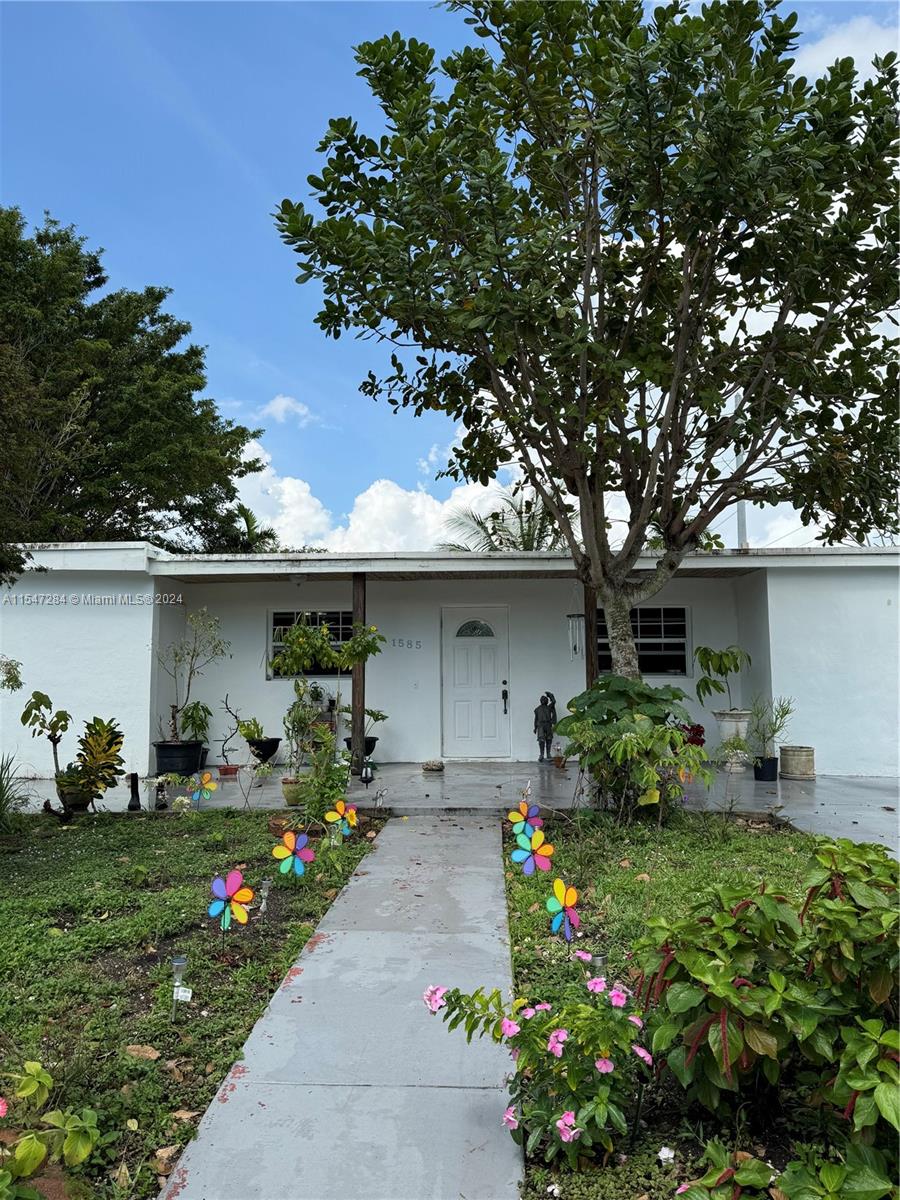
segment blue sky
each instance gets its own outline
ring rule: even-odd
[[[376,528],[379,542],[420,549],[433,537],[452,488],[420,460],[437,461],[454,434],[443,417],[398,415],[357,394],[359,380],[385,360],[378,347],[346,338],[330,342],[313,324],[317,298],[314,286],[297,287],[292,255],[279,240],[269,213],[282,197],[307,198],[306,175],[319,168],[315,147],[331,116],[351,115],[376,133],[380,116],[354,66],[352,45],[394,30],[429,41],[443,54],[469,35],[462,18],[423,2],[310,0],[306,3],[3,3],[2,8],[2,125],[2,200],[20,206],[31,222],[46,209],[102,247],[112,287],[170,286],[169,310],[192,323],[196,340],[207,346],[208,390],[229,416],[267,427],[261,443],[271,460],[266,476],[247,489],[247,499],[289,537],[353,549]],[[797,3],[809,64],[896,45],[896,8],[892,2]],[[473,498],[466,490],[452,500]]]

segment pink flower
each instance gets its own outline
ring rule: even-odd
[[[615,986],[609,993],[609,1001],[613,1007],[623,1008],[627,1001],[627,994],[619,988]]]
[[[514,1062],[518,1062],[517,1061],[521,1051],[517,1048],[511,1048],[510,1051],[510,1055]]]
[[[8,1103],[4,1097],[0,1096],[0,1119],[6,1117],[8,1110]]]
[[[589,991],[596,994],[603,993],[606,989],[607,984],[605,977],[593,977],[595,978],[588,979],[586,985]]]
[[[513,1037],[520,1032],[521,1027],[516,1022],[504,1017],[501,1022],[501,1029],[503,1036],[509,1038]]]
[[[535,1015],[536,1009],[532,1007],[527,1007],[521,1010],[520,1015],[523,1019],[531,1019]]]
[[[537,1011],[551,1011],[552,1007],[550,1004],[546,1003],[536,1004],[535,1009]]]
[[[628,1016],[628,1021],[640,1029],[643,1028],[643,1022],[641,1018],[633,1014]]]
[[[511,1131],[517,1129],[519,1124],[514,1108],[510,1105],[505,1111],[502,1117],[503,1124]]]
[[[550,1035],[547,1047],[548,1051],[556,1057],[561,1058],[563,1051],[563,1044],[568,1037],[568,1031],[564,1029],[555,1029]]]
[[[689,1190],[690,1184],[684,1183],[676,1189],[675,1195],[683,1194]]]
[[[600,1058],[595,1061],[595,1068],[602,1074],[611,1073],[614,1069],[614,1064],[609,1058]]]
[[[574,1111],[568,1110],[555,1122],[557,1127],[561,1140],[568,1143],[578,1139],[582,1131],[574,1126],[575,1118]]]
[[[423,1001],[433,1014],[437,1012],[442,1008],[446,1006],[445,995],[449,989],[446,987],[431,985],[426,990],[423,995]]]
[[[632,1045],[632,1049],[637,1056],[649,1066],[653,1066],[653,1059],[651,1054],[647,1050],[640,1046],[636,1045]]]
[[[574,950],[574,956],[584,962],[592,962],[592,956],[590,953],[580,950]]]

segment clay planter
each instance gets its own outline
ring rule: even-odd
[[[282,792],[286,804],[291,807],[297,807],[302,803],[303,787],[302,781],[294,777],[284,777],[281,781]]]
[[[218,775],[220,780],[227,779],[236,778],[240,769],[239,765],[223,764],[218,767]]]
[[[814,748],[807,746],[780,746],[780,778],[800,780],[815,780],[815,771]]]
[[[65,811],[72,813],[83,813],[88,811],[92,801],[92,794],[76,788],[67,788],[57,784],[56,788],[58,797]]]
[[[554,756],[553,761],[555,767],[560,768],[565,768],[567,763],[567,758],[563,756]]]
[[[273,816],[268,819],[267,826],[269,832],[273,837],[281,838],[286,831],[293,825],[293,819],[288,817],[279,817]]]

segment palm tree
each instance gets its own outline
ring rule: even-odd
[[[226,551],[245,554],[273,552],[279,550],[278,536],[273,528],[261,525],[255,514],[244,503],[238,503],[233,513],[233,531],[229,531],[226,541]]]
[[[542,500],[528,489],[516,492],[505,491],[498,493],[498,508],[486,515],[470,507],[461,508],[450,514],[444,524],[445,531],[461,540],[438,543],[438,549],[455,552],[488,552],[549,551],[565,549],[564,537]]]

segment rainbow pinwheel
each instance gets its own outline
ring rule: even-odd
[[[308,837],[305,833],[297,834],[291,830],[283,833],[282,842],[273,847],[272,854],[276,859],[282,860],[279,867],[280,873],[290,873],[292,869],[295,875],[303,875],[305,871],[305,864],[313,862],[315,858],[313,851],[307,847]]]
[[[342,799],[336,802],[334,810],[326,812],[325,820],[332,824],[337,823],[341,833],[345,836],[349,836],[353,828],[357,823],[357,815],[355,806],[346,804]]]
[[[518,834],[516,840],[518,848],[512,851],[511,860],[517,864],[521,864],[525,875],[532,875],[536,868],[543,871],[549,870],[551,865],[550,859],[554,852],[554,847],[545,841],[545,836],[542,830],[538,829],[533,832],[530,837],[523,833]]]
[[[196,787],[192,795],[193,801],[198,803],[202,800],[208,801],[211,797],[212,792],[217,789],[217,782],[213,780],[212,776],[210,772],[203,772],[196,781]]]
[[[214,898],[208,908],[208,915],[212,918],[221,917],[220,926],[224,933],[230,926],[232,917],[240,924],[246,924],[248,920],[247,905],[254,899],[254,892],[251,888],[244,886],[242,873],[237,870],[231,870],[224,880],[218,876],[212,881],[211,890]]]
[[[508,813],[508,819],[512,824],[513,834],[523,834],[530,839],[535,830],[544,824],[539,815],[540,810],[539,806],[528,804],[527,800],[523,800],[519,804],[517,809]]]
[[[551,932],[557,934],[562,926],[565,941],[571,941],[573,928],[577,929],[580,924],[580,918],[575,908],[578,898],[578,892],[574,887],[566,886],[561,878],[556,878],[553,884],[553,896],[546,901],[547,911],[552,915],[551,926]]]

